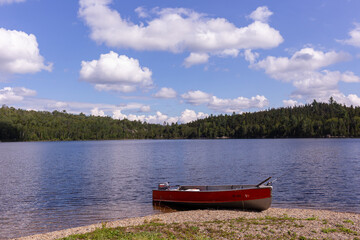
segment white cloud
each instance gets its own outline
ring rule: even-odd
[[[325,70],[319,72],[314,71],[299,73],[298,79],[293,79],[293,85],[297,88],[292,94],[293,97],[297,97],[302,98],[304,97],[310,101],[314,99],[318,99],[318,100],[326,102],[332,95],[339,93],[338,87],[338,83],[341,79],[342,75],[340,72],[333,72]]]
[[[123,119],[127,118],[127,115],[124,114],[120,111],[122,110],[114,110],[113,113],[112,118],[115,119],[123,120]]]
[[[352,100],[339,91],[338,84],[340,81],[345,82],[360,82],[360,78],[352,72],[348,71],[342,73],[338,71],[330,71],[323,68],[336,63],[351,59],[348,53],[331,51],[327,52],[317,51],[312,48],[305,48],[294,53],[292,57],[276,57],[270,56],[256,63],[250,64],[251,67],[257,69],[264,69],[266,73],[272,78],[286,82],[291,82],[296,89],[291,95],[292,98],[304,99],[309,102],[315,99],[326,103],[332,95],[338,102],[346,104],[352,102],[357,103],[356,98],[352,97]]]
[[[2,89],[0,89],[0,104],[11,104],[15,103],[20,102],[24,99],[24,97],[34,96],[36,95],[36,91],[22,87],[13,88],[11,87],[5,87]]]
[[[305,99],[308,103],[315,99],[318,101],[327,102],[331,96],[338,102],[348,105],[358,105],[358,96],[354,94],[346,96],[342,93],[340,91],[338,86],[339,82],[354,83],[360,82],[360,77],[349,71],[342,73],[338,71],[330,71],[323,68],[339,62],[345,61],[350,59],[350,55],[346,53],[331,51],[327,52],[317,51],[312,48],[304,48],[296,52],[290,58],[284,57],[276,57],[270,56],[258,62],[250,64],[250,67],[257,69],[264,69],[266,74],[275,79],[287,82],[291,82],[296,89],[291,95],[292,98],[301,99]],[[285,100],[284,105],[292,105],[295,100]]]
[[[210,102],[212,97],[212,95],[201,91],[199,90],[195,91],[188,91],[188,92],[181,95],[181,97],[189,103],[193,105],[198,105]]]
[[[150,106],[149,105],[145,105],[138,103],[125,103],[127,104],[123,104],[117,105],[117,109],[126,110],[140,110],[142,112],[146,112],[150,110]]]
[[[174,89],[170,88],[162,87],[164,88],[161,88],[155,95],[154,93],[154,97],[159,98],[175,98],[177,95],[176,91]]]
[[[208,62],[209,56],[208,54],[204,53],[190,53],[190,54],[184,61],[184,66],[188,68],[194,65],[201,64]]]
[[[150,115],[145,118],[145,121],[149,123],[160,124],[164,124],[162,123],[167,122],[168,118],[168,116],[164,114],[162,114],[159,110],[158,112],[157,110],[156,115]]]
[[[150,106],[140,103],[132,102],[124,104],[120,104],[116,105],[114,104],[92,103],[82,102],[69,102],[59,101],[51,99],[45,99],[34,97],[36,95],[36,91],[22,87],[18,87],[14,88],[10,87],[6,87],[0,90],[0,106],[3,104],[9,105],[20,108],[29,110],[46,111],[52,111],[56,110],[60,111],[65,110],[69,113],[77,114],[81,113],[90,114],[96,116],[106,116],[117,110],[132,112],[150,112]]]
[[[266,6],[263,6],[259,7],[249,15],[249,18],[253,19],[255,21],[266,22],[264,23],[268,22],[269,17],[273,14]]]
[[[69,107],[69,104],[65,102],[59,101],[55,101],[54,103],[50,103],[46,104],[48,108],[57,109],[65,109]]]
[[[233,57],[233,58],[237,57],[239,53],[239,49],[226,49],[222,51],[217,53],[216,55],[220,56],[221,57]]]
[[[141,112],[148,112],[152,109],[149,107],[151,106],[146,105],[142,106],[139,108]]]
[[[233,99],[222,99],[207,93],[198,90],[196,91],[190,91],[181,95],[182,98],[188,103],[194,105],[206,104],[208,108],[219,112],[223,112],[228,113],[237,112],[237,113],[241,112],[245,109],[256,108],[262,108],[267,107],[269,103],[266,97],[258,95],[250,98],[240,97]]]
[[[123,114],[121,110],[117,110],[113,111],[113,116],[111,116],[115,119],[121,119],[119,120],[127,119],[131,121],[138,121],[150,123],[154,124],[158,124],[169,123],[169,124],[176,123],[186,123],[197,120],[198,119],[202,119],[208,117],[209,115],[202,112],[197,113],[193,110],[192,110],[187,109],[182,112],[180,116],[170,117],[168,115],[164,114],[159,111],[157,111],[155,115],[145,115]]]
[[[347,106],[348,105],[360,106],[360,97],[354,94],[349,94],[346,98],[348,102]]]
[[[284,81],[290,81],[301,78],[304,72],[314,71],[338,62],[345,61],[350,59],[350,55],[346,53],[342,52],[337,52],[333,51],[327,52],[317,51],[312,48],[304,48],[299,51],[295,52],[291,58],[283,57],[276,57],[270,56],[252,65],[254,67],[260,69],[264,69],[267,74],[273,78]]]
[[[223,112],[230,113],[235,112],[239,113],[243,111],[244,109],[257,108],[261,109],[262,108],[266,107],[269,103],[267,99],[263,96],[258,95],[250,98],[240,97],[233,99],[224,99],[218,98],[215,96],[213,96],[211,102],[209,102],[208,107],[219,112]]]
[[[298,101],[290,99],[288,100],[283,100],[283,103],[285,107],[292,107],[302,105],[304,104],[298,102]]]
[[[140,6],[141,7],[137,7],[135,10],[135,11],[138,15],[140,18],[145,18],[149,17],[149,15],[146,10],[145,8]]]
[[[355,94],[350,94],[346,96],[345,94],[339,92],[337,93],[332,95],[333,99],[337,102],[341,104],[344,104],[348,106],[352,105],[355,106],[360,106],[360,97]]]
[[[119,55],[111,50],[108,54],[101,54],[99,60],[85,61],[81,63],[82,67],[80,71],[80,79],[94,84],[97,90],[128,92],[134,91],[138,88],[145,88],[150,87],[153,83],[151,78],[152,72],[146,67],[141,67],[137,59],[130,58],[124,55]]]
[[[112,84],[95,84],[94,88],[99,91],[113,91],[122,92],[126,93],[136,91],[136,85],[130,85]]]
[[[28,89],[23,87],[15,87],[17,88],[13,88],[13,91],[17,94],[19,95],[28,97],[29,96],[35,96],[37,94],[35,90]]]
[[[0,0],[0,5],[10,4],[15,3],[24,2],[27,0]]]
[[[104,117],[105,115],[104,111],[98,109],[100,108],[96,107],[91,110],[91,115],[96,116]]]
[[[197,114],[194,110],[185,109],[187,110],[184,110],[179,118],[179,122],[182,123],[188,123],[194,121],[198,119],[202,119],[208,117],[209,115],[202,112],[198,112]]]
[[[357,47],[360,47],[360,25],[359,23],[355,23],[355,28],[349,32],[350,38],[345,40],[337,40],[340,42]]]
[[[250,64],[253,64],[259,56],[259,54],[255,52],[252,52],[250,49],[246,49],[244,52],[244,54],[246,61],[250,62]]]
[[[33,34],[28,34],[24,32],[20,31],[12,30],[7,30],[3,28],[0,28],[0,73],[11,74],[19,74],[34,73],[38,72],[42,70],[51,71],[52,69],[52,64],[44,64],[44,58],[40,55],[38,45],[36,38]]]
[[[341,79],[341,81],[349,83],[353,83],[360,82],[360,77],[355,75],[353,72],[348,71],[344,73],[343,72]]]
[[[137,8],[136,12],[142,17],[148,17],[149,19],[146,24],[142,23],[138,24],[132,22],[128,19],[121,17],[120,13],[108,7],[112,0],[80,0],[79,16],[84,19],[85,23],[90,27],[91,32],[90,37],[98,43],[103,43],[111,47],[130,48],[138,50],[153,50],[166,51],[177,53],[186,51],[194,53],[235,56],[240,49],[267,49],[276,47],[284,41],[278,30],[271,27],[265,22],[257,21],[267,19],[272,13],[265,7],[261,10],[256,10],[259,12],[257,20],[247,26],[242,27],[238,27],[224,18],[212,18],[189,9],[179,8],[166,8],[164,9],[156,8],[151,11],[152,16],[147,15],[151,12],[146,12],[144,8]],[[194,63],[195,56],[190,56],[187,60],[189,64]],[[201,63],[205,63],[205,55],[201,57]]]
[[[119,120],[127,119],[131,121],[138,121],[150,123],[155,124],[163,124],[164,122],[168,122],[169,117],[167,115],[163,114],[159,111],[157,111],[155,115],[147,115],[149,116],[141,115],[137,115],[131,114],[127,115],[122,113],[122,111],[118,109],[118,110],[113,111],[113,116],[111,116],[115,119],[121,119]]]

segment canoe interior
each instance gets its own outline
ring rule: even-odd
[[[247,189],[258,188],[269,187],[267,186],[262,186],[258,187],[255,185],[210,185],[206,186],[196,185],[183,185],[185,186],[180,186],[177,188],[172,188],[169,190],[177,190],[181,191],[192,190],[197,189],[201,191],[224,191],[228,190]]]

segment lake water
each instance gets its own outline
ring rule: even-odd
[[[258,183],[269,176],[279,179],[273,183],[273,206],[325,209],[360,213],[360,139],[271,139],[267,140],[134,140],[112,141],[55,142],[0,143],[0,239],[16,237],[80,226],[130,217],[142,216],[160,212],[152,206],[152,189],[156,188],[159,182],[168,181],[173,184],[251,184]]]

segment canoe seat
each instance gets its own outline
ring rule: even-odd
[[[192,189],[187,189],[184,191],[200,191],[200,189],[194,188]]]

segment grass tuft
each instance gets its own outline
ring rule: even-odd
[[[347,223],[349,223],[353,225],[354,225],[354,222],[351,220],[347,219],[342,222]]]
[[[330,233],[337,232],[337,229],[333,228],[325,228],[321,229],[321,232],[326,233]]]

